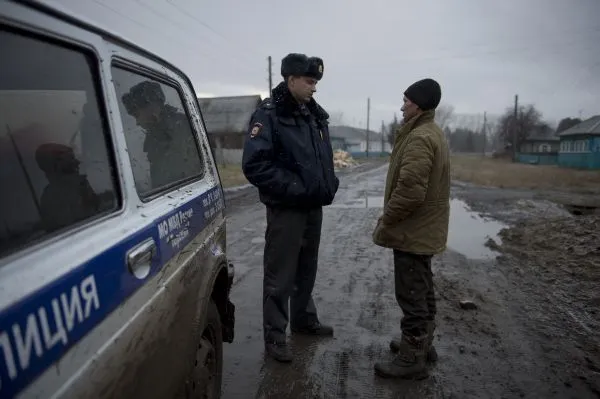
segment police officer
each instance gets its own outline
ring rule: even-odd
[[[93,216],[101,209],[100,199],[91,186],[86,175],[80,172],[80,163],[71,147],[55,143],[46,143],[39,146],[35,153],[35,158],[39,168],[44,172],[49,184],[44,188],[40,200],[40,212],[43,225],[46,230],[50,232],[65,227]]]
[[[272,97],[264,100],[255,111],[250,121],[248,134],[245,142],[243,158],[243,171],[249,182],[258,188],[261,202],[266,206],[267,227],[265,235],[263,297],[263,322],[265,349],[268,355],[281,362],[290,362],[292,357],[286,342],[286,329],[289,320],[292,332],[320,336],[333,336],[333,329],[320,323],[312,296],[317,269],[322,220],[322,207],[331,204],[339,186],[339,181],[334,172],[333,155],[328,128],[328,114],[312,97],[323,74],[323,61],[319,58],[293,53],[282,59],[281,72],[284,79],[272,92]]]
[[[200,171],[201,167],[197,147],[186,115],[167,103],[162,87],[159,83],[147,80],[139,83],[132,87],[129,92],[122,96],[122,101],[127,112],[134,117],[137,123],[145,132],[143,149],[147,156],[150,165],[151,189],[156,189],[183,179],[187,178]]]

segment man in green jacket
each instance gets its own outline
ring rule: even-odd
[[[397,130],[386,181],[383,216],[379,220],[373,234],[374,243],[380,246],[393,249],[396,299],[403,312],[401,324],[402,339],[393,339],[389,346],[397,355],[393,361],[376,363],[375,372],[382,377],[394,377],[417,379],[428,377],[427,361],[436,361],[437,355],[432,344],[435,327],[436,308],[431,265],[432,256],[445,250],[449,225],[450,172],[449,149],[443,133],[434,121],[435,111],[441,100],[441,90],[439,84],[431,79],[424,79],[413,84],[404,92],[403,123]]]

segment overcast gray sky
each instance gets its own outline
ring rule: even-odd
[[[516,93],[522,103],[533,103],[553,122],[568,116],[588,117],[600,113],[600,0],[594,0],[330,0],[305,0],[301,2],[272,0],[45,0],[68,6],[73,12],[94,20],[175,63],[190,76],[199,96],[254,94],[268,92],[267,56],[273,56],[274,85],[280,82],[280,59],[291,51],[323,57],[325,66],[324,78],[319,84],[316,98],[331,114],[343,113],[344,123],[365,128],[367,96],[371,98],[371,128],[379,128],[382,120],[390,121],[399,110],[404,89],[416,79],[431,77],[439,81],[443,91],[442,101],[454,106],[457,113],[474,114],[481,113],[500,114],[513,103]]]

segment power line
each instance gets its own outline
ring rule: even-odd
[[[191,13],[186,11],[185,9],[178,5],[173,2],[173,0],[166,0],[167,3],[178,10],[181,13],[192,19],[197,22],[204,27],[209,30],[214,34],[218,36],[225,41],[228,42],[239,49],[239,50],[243,52],[247,52],[248,44],[243,44],[237,43],[231,39],[225,36],[219,32],[211,26],[205,22],[201,20]],[[254,58],[255,54],[252,54],[252,59],[255,60]],[[265,53],[260,51],[257,53]],[[251,53],[246,53],[249,55]]]
[[[193,37],[186,30],[180,27],[180,25],[161,14],[159,12],[143,3],[139,0],[133,0],[143,8],[147,9],[155,15],[178,27],[178,29],[184,33],[184,39],[163,31],[159,36],[162,41],[172,46],[173,42],[187,41],[191,45],[193,44],[195,48],[197,43],[191,42],[190,37]],[[145,29],[155,32],[156,28],[142,23],[139,21],[112,7],[98,0],[91,0],[99,5]],[[219,58],[215,54],[195,49],[194,52],[199,53],[204,57],[209,58],[218,62]],[[228,54],[230,56],[238,62],[243,61],[234,55]],[[233,63],[232,67],[237,71],[240,71]],[[165,39],[165,37],[169,38],[171,41]]]
[[[196,35],[181,27],[181,23],[179,23],[170,19],[166,16],[147,4],[142,2],[141,0],[133,0],[140,6],[148,10],[156,16],[160,18],[161,20],[165,20],[175,26],[185,35],[186,39],[196,36]],[[230,54],[230,56],[238,62],[246,62],[241,59],[235,54]],[[180,9],[176,7],[177,10],[191,18],[194,19],[194,18]],[[252,56],[252,62],[256,62],[256,58]],[[172,6],[176,6],[168,1],[166,2]],[[213,55],[212,59],[217,59]],[[250,57],[246,60],[249,61]]]
[[[148,25],[144,24],[133,18],[108,5],[98,0],[91,0],[95,3],[126,19],[143,28],[152,31],[156,29]],[[166,43],[173,44],[164,38],[167,37],[174,41],[180,41],[180,39],[168,33],[163,32],[162,36],[158,36]],[[204,56],[216,59],[214,55],[206,53],[202,53]]]
[[[163,19],[169,22],[182,32],[187,36],[190,33],[181,27],[181,25],[173,21],[166,16],[166,15],[162,14],[140,0],[132,0],[134,1],[144,8],[146,8],[160,19]]]

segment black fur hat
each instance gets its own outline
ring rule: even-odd
[[[295,53],[291,53],[284,57],[281,63],[281,73],[284,78],[291,76],[305,76],[320,80],[323,76],[324,67],[323,60],[317,57],[308,57],[304,54]]]

